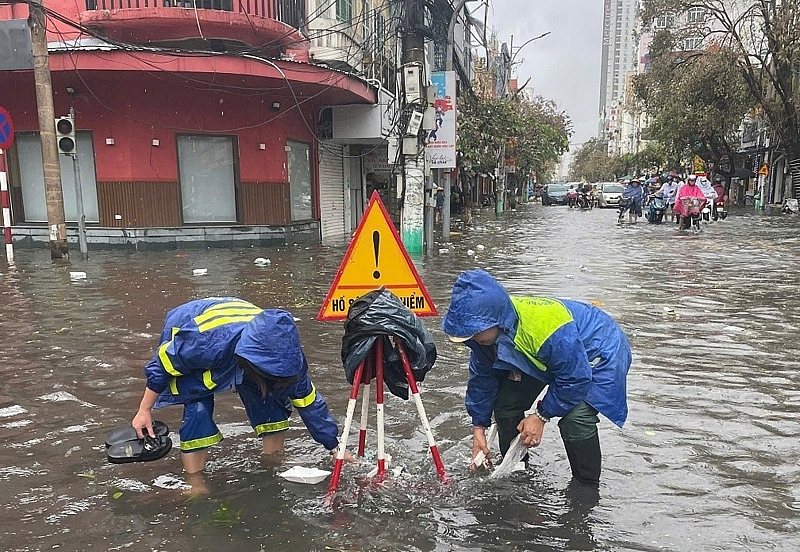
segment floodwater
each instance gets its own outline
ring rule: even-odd
[[[530,204],[498,221],[485,210],[468,232],[458,227],[448,251],[419,264],[419,270],[440,312],[447,309],[449,288],[460,270],[481,266],[494,273],[512,293],[552,295],[602,303],[629,334],[635,357],[628,380],[630,417],[622,431],[603,419],[600,431],[605,465],[598,496],[575,491],[555,423],[549,426],[528,470],[497,481],[467,470],[472,430],[463,406],[468,349],[449,342],[439,329],[440,317],[424,319],[439,345],[439,359],[422,386],[423,400],[451,482],[444,486],[437,478],[413,403],[387,398],[386,447],[400,473],[377,486],[364,478],[375,462],[375,433],[368,434],[369,463],[346,467],[334,504],[324,505],[326,484],[300,485],[275,476],[294,464],[331,469],[330,459],[293,416],[285,456],[278,465],[265,462],[234,394],[217,397],[216,418],[227,439],[212,449],[206,480],[208,495],[187,495],[177,449],[156,463],[113,465],[106,463],[103,442],[106,430],[130,422],[143,392],[142,368],[156,344],[166,310],[192,298],[235,294],[262,306],[289,309],[297,318],[315,384],[342,423],[349,393],[340,358],[341,323],[314,320],[346,247],[300,246],[235,250],[92,253],[89,262],[57,267],[45,251],[17,250],[17,272],[2,268],[0,279],[0,541],[2,550],[249,551],[401,550],[406,551],[611,550],[800,550],[800,363],[797,346],[800,233],[798,217],[738,213],[695,236],[678,234],[671,225],[618,227],[614,210],[582,212]],[[172,429],[176,444],[182,409],[174,407],[156,412]],[[69,270],[85,270],[87,279],[70,282]],[[254,266],[257,256],[271,259],[269,266]],[[207,276],[192,276],[193,268],[208,268]]]

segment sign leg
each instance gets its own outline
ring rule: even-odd
[[[385,449],[384,418],[384,390],[383,386],[384,382],[383,375],[384,371],[383,354],[383,336],[379,336],[373,347],[376,379],[377,443],[378,453],[378,478],[384,478],[386,474]]]
[[[338,453],[335,460],[334,469],[328,489],[328,498],[330,498],[338,486],[344,459],[346,452],[347,443],[361,383],[363,375],[364,365],[363,361],[358,367],[354,376],[352,388],[347,410],[346,419],[342,434]]]
[[[407,380],[422,424],[424,429],[435,466],[440,479],[445,483],[449,482],[432,431],[422,402],[417,383],[414,377],[405,347],[401,339],[395,338],[394,341],[402,362]]]

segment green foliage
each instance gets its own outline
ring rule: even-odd
[[[571,124],[567,114],[558,111],[554,103],[538,97],[531,100],[515,98],[499,98],[467,96],[460,99],[458,125],[458,148],[465,162],[470,162],[475,172],[492,174],[501,161],[502,149],[505,144],[506,160],[514,160],[517,164],[519,173],[526,175],[533,173],[539,175],[554,169],[560,156],[568,149],[568,140],[571,133]]]
[[[599,138],[592,138],[579,147],[573,155],[569,173],[569,179],[576,181],[584,180],[588,182],[613,181],[627,175],[635,176],[648,173],[650,169],[654,167],[659,170],[670,167],[672,163],[664,147],[656,143],[648,143],[636,154],[625,154],[617,156],[607,156],[607,143]]]
[[[800,159],[800,104],[797,100],[800,83],[797,77],[797,65],[800,60],[800,0],[740,0],[736,3],[717,0],[641,0],[640,9],[643,25],[650,25],[654,18],[668,14],[681,14],[691,7],[702,8],[706,18],[691,29],[677,25],[667,31],[675,42],[689,32],[702,34],[711,46],[698,53],[701,63],[686,65],[687,59],[671,59],[657,47],[650,51],[655,71],[667,70],[671,64],[686,68],[678,74],[681,92],[690,103],[685,104],[697,115],[698,125],[708,123],[715,113],[725,112],[726,120],[696,140],[695,149],[706,148],[706,157],[715,157],[714,152],[730,146],[731,137],[727,123],[754,105],[756,113],[767,121],[778,142],[790,159]],[[686,73],[707,77],[701,84],[702,92],[690,95]],[[644,83],[638,83],[637,91],[647,104],[654,105],[656,95],[644,90]],[[690,143],[681,143],[672,136],[663,139],[677,149],[690,149]],[[728,86],[724,93],[713,88],[714,81],[723,80]],[[658,123],[663,131],[670,119],[666,111]],[[657,68],[656,59],[663,61]]]
[[[695,153],[706,159],[716,159],[736,149],[740,124],[745,115],[753,106],[752,96],[737,66],[737,55],[731,50],[716,48],[688,54],[674,52],[675,38],[668,30],[655,35],[651,51],[651,70],[634,78],[635,95],[650,118],[646,134],[661,143],[671,156],[681,159],[688,159]]]

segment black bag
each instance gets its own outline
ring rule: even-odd
[[[345,324],[345,334],[342,340],[341,354],[347,381],[352,385],[357,367],[367,356],[378,338],[383,340],[384,381],[392,394],[404,400],[409,398],[408,385],[399,352],[394,349],[390,336],[402,339],[416,381],[423,381],[426,374],[432,368],[437,356],[436,347],[431,334],[414,313],[409,309],[392,293],[384,288],[366,294],[358,299],[350,306]]]

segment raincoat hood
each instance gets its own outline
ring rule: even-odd
[[[497,280],[485,271],[479,269],[462,272],[453,285],[451,304],[442,324],[443,331],[450,336],[462,338],[470,337],[489,328],[497,326],[506,331],[513,331],[517,322],[517,315],[510,298],[507,292]]]
[[[299,336],[293,317],[288,312],[280,310],[264,310],[250,321],[244,329],[234,351],[235,354],[251,362],[256,368],[267,376],[280,377],[291,377],[301,373],[305,364]]]

